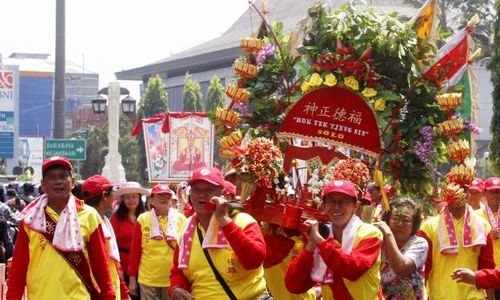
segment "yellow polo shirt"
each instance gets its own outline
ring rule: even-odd
[[[173,261],[173,256],[174,250],[167,244],[166,240],[162,239],[160,240],[150,239],[151,221],[151,210],[140,215],[137,220],[141,227],[141,244],[142,250],[138,274],[138,281],[140,284],[152,287],[168,287],[170,284],[169,274]],[[178,213],[177,218],[177,232],[180,234],[182,228],[186,222],[186,218],[182,214]],[[158,221],[163,232],[166,232],[168,219],[167,216],[159,216]]]
[[[292,294],[287,290],[284,282],[284,278],[289,265],[292,259],[304,248],[304,244],[300,237],[291,237],[295,242],[294,248],[290,252],[288,256],[281,262],[269,268],[264,268],[264,276],[274,298],[275,299],[300,300],[315,300],[316,298],[315,293],[313,287],[305,293],[299,294]]]
[[[215,266],[228,285],[239,300],[253,300],[257,297],[267,293],[263,267],[249,270],[244,269],[232,249],[230,247],[218,249],[207,249]],[[204,254],[199,241],[197,230],[195,230],[193,236],[187,269],[182,270],[184,274],[191,284],[191,296],[195,299],[207,300],[211,299],[215,299],[219,300],[228,299],[227,295],[221,287],[214,274]],[[239,213],[233,219],[236,225],[241,228],[245,228],[249,224],[256,221],[250,215],[243,213]],[[204,236],[205,233],[201,225],[200,227]],[[231,263],[234,269],[228,268]]]
[[[26,224],[24,227],[29,239],[29,251],[30,255],[26,281],[28,299],[90,299],[90,294],[76,272],[54,248],[46,238],[41,234],[31,230]],[[88,243],[90,235],[97,229],[100,223],[98,213],[91,207],[85,205],[84,209],[78,211],[78,219],[84,244]],[[48,206],[44,209],[56,222],[59,218],[58,214]],[[88,258],[88,253],[86,247],[83,248],[84,255]]]
[[[379,299],[379,295],[381,290],[380,275],[381,256],[380,249],[378,249],[379,253],[375,262],[364,274],[355,281],[351,281],[345,278],[343,280],[346,287],[353,299]],[[356,249],[361,242],[367,239],[379,240],[383,239],[382,233],[374,226],[370,224],[364,223],[357,230],[353,248]],[[335,295],[332,296],[335,300]]]
[[[485,291],[476,289],[474,285],[459,283],[451,279],[452,272],[457,268],[466,268],[477,271],[480,252],[480,246],[463,248],[463,238],[457,238],[459,244],[458,255],[449,255],[441,254],[439,246],[438,233],[439,215],[429,219],[422,224],[421,229],[427,236],[432,243],[432,266],[427,283],[427,288],[429,299],[485,299]],[[452,218],[457,237],[462,237],[465,216],[459,219]],[[487,223],[481,218],[480,219],[487,233],[489,232]]]

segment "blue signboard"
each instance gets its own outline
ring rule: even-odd
[[[0,131],[14,131],[14,112],[12,111],[0,111]]]
[[[15,82],[18,80],[17,73],[11,70],[0,70],[0,158],[14,158],[14,143],[15,129],[14,122],[15,100]]]
[[[13,158],[14,156],[14,132],[0,132],[0,158]]]

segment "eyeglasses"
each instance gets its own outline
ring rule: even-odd
[[[412,224],[412,218],[411,218],[407,216],[396,215],[392,215],[390,218],[390,221],[394,223],[411,224]]]

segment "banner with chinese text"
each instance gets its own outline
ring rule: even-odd
[[[382,151],[382,144],[379,130],[374,113],[369,104],[367,104],[362,96],[345,88],[339,87],[326,87],[311,92],[302,97],[291,109],[287,114],[283,123],[277,134],[280,137],[290,138],[299,137],[309,140],[316,140],[344,146],[357,151],[374,156],[378,156]]]

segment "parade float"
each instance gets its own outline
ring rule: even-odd
[[[427,206],[431,199],[439,198],[439,190],[445,199],[464,199],[464,186],[474,178],[474,169],[465,163],[471,154],[470,140],[465,135],[473,125],[469,116],[463,116],[458,112],[463,104],[461,93],[450,93],[460,89],[459,85],[449,90],[467,69],[473,59],[471,37],[473,22],[452,38],[439,51],[428,37],[432,24],[421,24],[432,19],[432,15],[422,16],[414,22],[402,22],[396,14],[382,15],[372,10],[363,10],[347,5],[335,10],[323,4],[309,8],[306,19],[297,26],[297,30],[290,34],[284,34],[282,23],[276,22],[270,25],[264,15],[262,34],[241,39],[242,54],[234,63],[234,81],[227,86],[226,94],[232,100],[227,107],[219,107],[208,115],[215,126],[220,145],[220,154],[238,174],[241,185],[241,199],[247,211],[260,220],[295,229],[303,218],[327,219],[320,207],[321,188],[332,178],[352,180],[358,187],[361,196],[370,180],[381,186],[391,183],[397,193],[412,196],[423,206]],[[388,208],[387,198],[384,194],[384,208]]]

